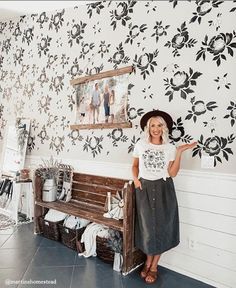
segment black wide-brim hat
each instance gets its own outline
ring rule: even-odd
[[[154,111],[150,111],[143,115],[140,121],[140,125],[142,130],[144,130],[145,126],[146,126],[148,121],[151,117],[155,117],[158,116],[162,117],[165,121],[169,130],[169,132],[171,132],[173,124],[173,120],[171,116],[167,113],[163,111],[159,110],[152,110]]]

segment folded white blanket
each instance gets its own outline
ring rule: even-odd
[[[86,257],[87,258],[91,256],[96,256],[96,237],[97,235],[101,237],[108,237],[109,233],[108,232],[109,228],[103,225],[94,223],[90,223],[86,228],[83,234],[82,233],[81,241],[85,246],[85,251],[82,253],[80,253],[77,255]]]
[[[44,219],[51,222],[57,222],[65,219],[68,214],[52,209],[49,209],[49,210],[45,216]]]
[[[66,217],[66,219],[64,221],[63,226],[64,226],[71,229],[78,229],[84,227],[86,227],[90,222],[91,221],[82,218],[76,217],[71,215],[71,216]]]

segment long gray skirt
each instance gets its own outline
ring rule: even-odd
[[[167,178],[166,180],[160,179],[152,181],[141,178],[140,180],[142,184],[142,191],[138,187],[136,190],[136,206],[135,229],[135,246],[148,255],[155,255],[160,254],[178,245],[179,243],[179,224],[178,207],[175,190],[172,178]]]

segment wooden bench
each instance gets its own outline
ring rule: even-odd
[[[123,265],[122,272],[124,276],[126,274],[143,262],[144,258],[143,253],[134,247],[134,221],[135,209],[134,188],[132,182],[127,180],[79,173],[73,173],[72,198],[68,203],[58,200],[54,202],[42,202],[42,184],[41,180],[37,175],[35,178],[35,216],[34,220],[35,226],[35,233],[40,233],[38,219],[40,216],[44,215],[45,208],[53,209],[75,216],[90,220],[90,221],[105,225],[111,228],[122,232],[123,236]],[[107,192],[111,192],[112,195],[115,195],[117,191],[123,190],[124,204],[124,220],[119,220],[111,219],[103,217],[105,201],[106,201]]]

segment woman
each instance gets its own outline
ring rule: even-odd
[[[116,113],[114,113],[115,97],[115,91],[113,90],[111,90],[109,102],[110,108],[111,124],[112,123],[114,122],[114,114]]]
[[[158,262],[162,253],[178,245],[179,243],[179,222],[177,201],[173,181],[171,177],[175,177],[179,171],[182,152],[195,146],[197,142],[182,145],[177,148],[169,143],[168,135],[172,128],[173,121],[170,115],[163,111],[155,110],[147,113],[142,117],[140,123],[141,129],[145,131],[145,139],[138,142],[135,146],[133,154],[134,157],[132,169],[134,183],[136,190],[136,212],[135,243],[138,248],[144,252],[147,256],[141,275],[145,282],[150,284],[155,282],[157,278],[157,268]]]

